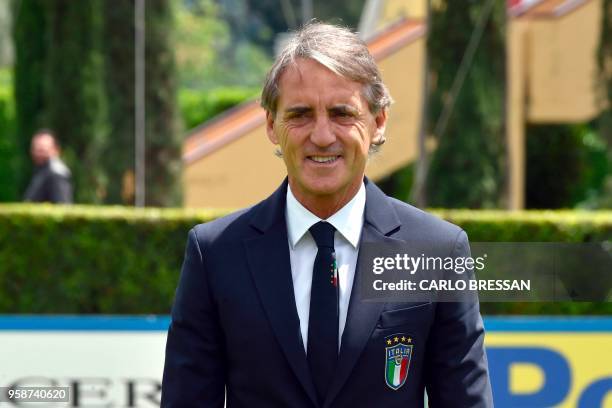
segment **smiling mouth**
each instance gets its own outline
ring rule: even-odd
[[[307,157],[308,159],[317,163],[326,164],[332,163],[336,161],[342,156],[339,155],[335,155],[337,156],[309,156]]]

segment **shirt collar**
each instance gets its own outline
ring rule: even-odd
[[[363,218],[366,199],[365,185],[362,183],[358,192],[348,203],[326,220],[335,227],[346,240],[355,248],[357,248],[363,223]],[[289,185],[287,189],[286,210],[286,217],[289,241],[292,250],[312,225],[322,220],[303,206],[295,197],[292,192]]]

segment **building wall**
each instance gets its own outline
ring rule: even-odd
[[[557,18],[540,18],[528,20],[528,32],[525,46],[527,77],[527,120],[532,123],[543,123],[547,122],[560,123],[584,122],[593,118],[602,110],[598,103],[598,96],[597,81],[598,66],[596,58],[600,34],[602,5],[600,0],[590,0],[576,9]]]
[[[382,28],[389,23],[405,17],[413,19],[425,19],[427,11],[427,0],[386,0],[383,7],[381,18],[378,23],[378,29]]]
[[[268,140],[265,130],[265,125],[261,125],[242,137],[232,142],[213,153],[186,166],[183,177],[184,185],[184,207],[207,207],[240,208],[254,204],[270,195],[282,181],[286,173],[282,159],[274,157],[274,145]]]
[[[389,89],[395,101],[390,110],[386,134],[387,140],[380,152],[371,159],[367,171],[368,176],[375,180],[385,177],[416,159],[418,152],[418,134],[420,126],[422,110],[423,74],[423,59],[425,55],[425,38],[421,37],[415,41],[379,63],[383,78]]]
[[[597,82],[598,68],[596,59],[600,33],[602,0],[586,0],[572,11],[556,16],[550,12],[554,9],[538,14],[538,7],[517,18],[508,19],[507,60],[506,139],[508,159],[508,209],[518,210],[524,208],[525,176],[525,124],[530,123],[577,123],[589,121],[598,115],[602,108],[601,101],[603,89]],[[542,3],[542,8],[551,6],[557,7],[557,2]]]

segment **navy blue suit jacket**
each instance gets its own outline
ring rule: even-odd
[[[222,407],[226,399],[228,408],[247,407],[293,407],[297,408],[332,407],[423,407],[426,387],[430,407],[490,407],[492,400],[486,358],[483,347],[484,331],[477,301],[457,303],[397,303],[363,302],[353,289],[336,372],[323,406],[318,403],[301,338],[299,321],[294,298],[285,215],[286,181],[273,195],[253,207],[196,227],[190,231],[180,279],[172,312],[172,322],[168,334],[162,390],[162,407]],[[467,236],[460,228],[387,196],[366,178],[366,202],[361,243],[426,242],[433,245],[445,256],[470,256]],[[399,389],[393,390],[385,382],[385,337],[395,333],[408,333],[414,342],[407,380]]]

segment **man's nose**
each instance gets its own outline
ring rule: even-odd
[[[336,137],[332,129],[329,117],[326,115],[321,115],[317,117],[314,127],[310,136],[311,142],[316,145],[323,147],[328,146],[332,144],[336,141]]]

